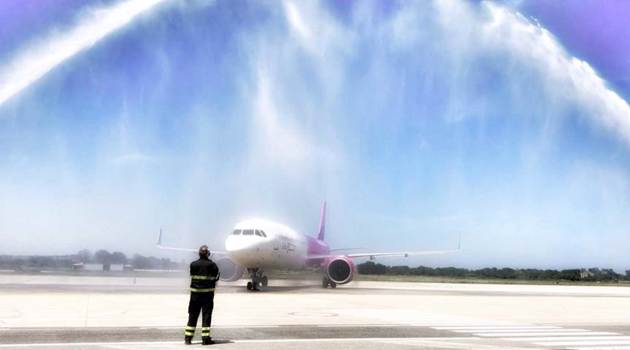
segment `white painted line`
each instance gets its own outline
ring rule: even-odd
[[[566,349],[575,350],[630,350],[630,346],[615,346],[613,347],[572,347]]]
[[[546,326],[524,325],[499,325],[497,326],[466,326],[446,327],[442,326],[436,327],[430,327],[438,330],[459,330],[482,329],[556,329],[562,327],[554,326]]]
[[[559,337],[523,337],[507,338],[503,338],[504,340],[515,341],[537,342],[538,341],[566,341],[599,340],[630,340],[630,336],[581,336],[577,337],[567,336],[561,336]]]
[[[523,332],[515,333],[474,333],[474,335],[484,337],[525,337],[532,336],[530,337],[543,336],[578,336],[582,335],[584,336],[591,335],[595,336],[600,335],[618,335],[618,333],[610,332],[566,332],[563,330],[556,332],[537,332],[527,333]]]
[[[356,342],[363,341],[367,342],[382,341],[429,341],[456,341],[479,340],[479,338],[473,337],[407,337],[403,338],[313,338],[263,339],[231,340],[230,343],[291,343],[314,342]],[[27,343],[5,344],[0,344],[0,348],[28,347],[46,347],[97,346],[124,345],[166,345],[183,344],[183,341],[150,341],[146,342],[74,342],[52,343]]]
[[[415,326],[404,324],[364,324],[366,325],[360,324],[328,324],[324,325],[315,325],[315,327],[320,328],[329,328],[348,327],[346,328],[353,327],[369,328],[380,327],[413,327]],[[312,325],[305,325],[305,327],[312,327]]]
[[[624,340],[616,341],[610,340],[608,341],[568,341],[546,342],[538,342],[533,344],[545,346],[589,346],[602,345],[604,346],[609,345],[630,345],[630,340]]]
[[[575,332],[584,332],[589,330],[581,329],[573,329],[551,328],[515,328],[513,329],[485,329],[463,330],[452,330],[452,332],[461,333],[477,333],[481,332],[486,333],[506,333],[525,332],[523,333],[532,332],[556,332],[560,331]]]

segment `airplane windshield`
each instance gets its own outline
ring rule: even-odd
[[[233,235],[240,235],[241,234],[241,230],[234,230],[233,233]]]
[[[254,230],[253,230],[249,229],[251,230],[243,230],[243,235],[254,235]]]

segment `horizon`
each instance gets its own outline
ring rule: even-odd
[[[622,270],[617,270],[609,268],[605,266],[575,266],[571,268],[557,269],[534,268],[523,266],[519,267],[515,266],[487,266],[471,267],[449,266],[437,266],[401,264],[393,264],[386,261],[392,259],[380,259],[356,258],[356,266],[358,267],[367,263],[371,263],[389,268],[406,267],[412,269],[420,268],[439,269],[447,269],[452,268],[473,271],[477,271],[487,269],[493,269],[500,270],[504,269],[521,270],[537,270],[541,271],[550,270],[556,271],[571,270],[578,270],[587,271],[593,269],[597,269],[602,271],[611,270],[621,275],[628,275],[630,269]],[[113,264],[111,265],[122,264],[119,262],[114,262],[106,263],[98,262],[95,253],[100,251],[104,251],[111,255],[117,253],[122,253],[128,261],[124,264],[129,264],[137,256],[149,259],[166,259],[168,262],[187,265],[196,258],[196,253],[189,253],[194,257],[184,258],[182,253],[179,259],[170,256],[164,256],[164,254],[152,255],[145,255],[138,253],[119,251],[111,251],[104,249],[91,250],[83,249],[77,252],[57,255],[22,255],[0,254],[0,258],[54,258],[52,259],[64,258],[81,257],[87,250],[90,254],[90,257],[79,262],[82,263]]]

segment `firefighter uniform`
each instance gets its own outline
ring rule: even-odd
[[[206,256],[200,255],[200,259],[195,261],[190,264],[190,273],[191,277],[190,292],[190,299],[188,309],[189,316],[187,325],[185,329],[185,338],[187,345],[194,335],[196,326],[200,312],[202,313],[202,330],[201,332],[203,344],[211,344],[211,319],[213,308],[214,293],[216,282],[219,278],[219,271],[217,265]]]

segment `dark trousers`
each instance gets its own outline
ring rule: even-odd
[[[196,326],[200,312],[202,313],[202,337],[211,337],[210,330],[213,307],[214,292],[199,293],[191,292],[188,310],[189,317],[186,330],[194,334],[194,330]]]

